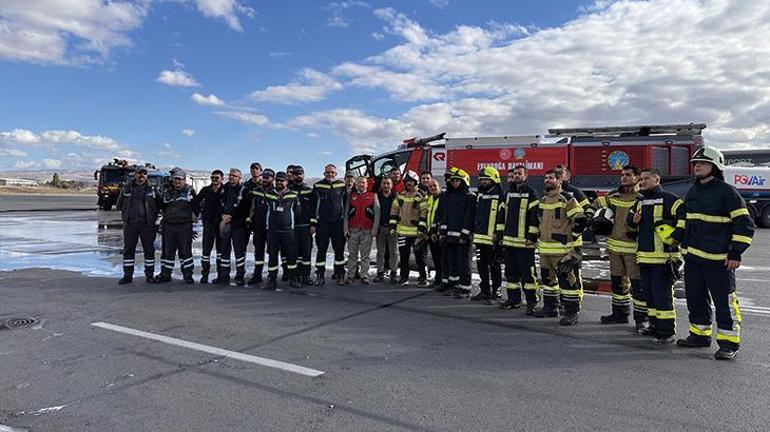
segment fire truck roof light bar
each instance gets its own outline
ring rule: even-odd
[[[559,136],[563,135],[570,136],[638,136],[661,135],[701,135],[701,131],[707,127],[705,123],[690,123],[686,124],[648,125],[619,126],[588,128],[556,128],[548,130],[549,134]]]

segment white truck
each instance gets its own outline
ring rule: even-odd
[[[755,166],[739,163],[734,165],[726,165],[724,174],[726,182],[736,187],[742,196],[746,201],[748,209],[752,216],[758,224],[763,227],[770,227],[770,167],[764,166]]]

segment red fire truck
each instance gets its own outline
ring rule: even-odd
[[[446,138],[444,133],[430,137],[407,139],[395,150],[377,156],[359,155],[348,160],[345,167],[348,171],[371,178],[376,187],[379,180],[396,166],[402,173],[410,169],[416,172],[431,171],[436,178],[442,180],[447,167],[456,166],[470,173],[475,185],[477,174],[484,166],[495,166],[504,176],[509,169],[521,164],[528,167],[533,185],[540,184],[544,172],[560,164],[569,167],[573,174],[572,182],[591,196],[617,187],[621,167],[630,164],[641,168],[650,167],[659,169],[667,188],[673,192],[684,193],[691,174],[689,159],[696,148],[702,145],[702,131],[707,125],[696,123],[685,124],[652,125],[564,129],[549,129],[548,135]]]

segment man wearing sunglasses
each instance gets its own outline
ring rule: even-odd
[[[124,246],[123,253],[123,275],[118,284],[127,284],[133,281],[135,258],[135,252],[138,241],[141,240],[144,257],[145,276],[148,283],[154,283],[154,261],[155,253],[154,242],[156,234],[156,221],[159,213],[160,199],[158,191],[148,180],[148,170],[144,167],[137,169],[136,178],[122,186],[117,202],[117,208],[121,210],[121,216],[123,223]]]
[[[211,184],[202,188],[200,192],[196,197],[196,201],[193,206],[201,212],[201,218],[203,226],[202,243],[201,268],[201,274],[200,283],[205,284],[208,280],[211,268],[210,255],[213,249],[216,248],[216,264],[217,276],[221,271],[221,247],[219,239],[219,225],[223,211],[222,190],[223,172],[220,170],[213,170],[210,177]]]

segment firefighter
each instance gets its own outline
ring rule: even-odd
[[[390,282],[394,284],[397,283],[397,279],[396,266],[398,262],[398,239],[397,235],[391,233],[389,227],[389,217],[393,203],[397,196],[396,192],[392,190],[393,183],[390,178],[382,178],[380,186],[380,190],[377,194],[381,214],[377,237],[377,274],[374,281],[379,282],[384,281],[385,275],[386,263],[389,270]]]
[[[222,186],[223,216],[219,226],[221,250],[221,271],[211,283],[215,284],[228,285],[230,281],[231,259],[231,252],[234,252],[236,268],[236,281],[242,285],[245,278],[245,270],[246,248],[248,240],[248,232],[247,222],[250,206],[248,195],[243,192],[244,186],[241,182],[241,171],[236,168],[231,168],[228,177],[228,182]]]
[[[508,171],[507,179],[509,187],[498,216],[497,229],[501,233],[505,256],[505,272],[507,300],[499,306],[503,309],[517,309],[521,307],[523,289],[526,302],[526,315],[534,315],[536,307],[539,301],[539,296],[535,263],[535,246],[539,237],[539,211],[540,197],[538,193],[528,182],[528,169],[521,164]]]
[[[391,208],[390,219],[390,233],[398,235],[400,277],[398,283],[403,286],[408,284],[409,274],[409,258],[418,241],[423,241],[427,232],[425,224],[425,207],[423,203],[424,197],[417,189],[419,178],[415,171],[407,171],[403,181],[406,189],[397,196]],[[414,253],[419,275],[418,286],[427,286],[427,277],[423,253],[417,251]]]
[[[472,301],[484,301],[491,302],[497,295],[497,290],[502,286],[502,276],[498,250],[498,240],[496,232],[497,216],[502,199],[502,192],[500,174],[496,168],[488,166],[483,168],[479,174],[479,182],[474,227],[474,231],[472,235],[472,241],[476,247],[477,261],[477,267],[481,280],[479,286],[480,292],[471,298]]]
[[[262,171],[261,178],[261,183],[257,186],[248,186],[244,185],[244,194],[247,194],[244,200],[251,205],[250,215],[247,220],[253,235],[254,257],[254,271],[251,277],[248,281],[248,285],[257,285],[263,282],[263,274],[265,251],[267,240],[267,224],[264,218],[265,214],[255,210],[262,207],[265,199],[265,192],[274,188],[275,173],[273,169],[267,168]]]
[[[444,278],[442,271],[442,248],[439,239],[438,221],[436,218],[437,211],[440,203],[440,199],[442,192],[441,188],[437,180],[431,178],[427,183],[428,191],[428,195],[426,203],[426,222],[428,230],[428,234],[429,248],[435,272],[432,285],[436,288],[440,287]]]
[[[587,220],[582,208],[573,195],[561,189],[561,178],[556,170],[549,170],[544,175],[545,192],[539,203],[540,238],[538,242],[543,290],[544,307],[535,313],[535,317],[559,317],[559,306],[562,300],[565,314],[560,321],[560,325],[569,326],[577,324],[583,291],[580,282],[580,265],[575,243],[586,227]]]
[[[320,286],[325,284],[326,256],[330,241],[334,252],[334,263],[333,278],[339,279],[344,278],[345,266],[344,248],[345,244],[344,231],[344,209],[346,194],[346,187],[343,181],[336,179],[337,169],[335,165],[329,164],[324,167],[324,179],[317,181],[313,186],[313,192],[311,196],[311,208],[314,213],[310,220],[311,228],[311,234],[315,236],[317,249],[316,262],[316,278],[315,285]]]
[[[171,170],[172,184],[161,193],[161,209],[163,214],[162,225],[162,240],[163,252],[161,260],[161,272],[156,281],[160,283],[170,282],[174,265],[175,257],[178,253],[182,275],[185,282],[189,284],[194,283],[193,276],[194,265],[192,253],[192,242],[194,237],[193,222],[197,215],[197,211],[193,205],[196,194],[192,187],[186,184],[186,173],[180,168],[176,167]]]
[[[715,355],[716,360],[729,360],[734,358],[740,346],[741,313],[737,302],[735,270],[740,266],[742,254],[750,247],[754,233],[754,225],[744,201],[734,187],[724,182],[724,157],[718,150],[707,146],[697,150],[691,160],[696,181],[686,196],[685,202],[687,217],[682,249],[685,256],[685,275],[686,295],[690,325],[688,338],[677,341],[677,345],[683,347],[707,347],[711,346],[712,330],[711,305],[713,301],[717,328],[716,338],[719,348]]]
[[[361,176],[356,179],[356,184],[353,191],[348,196],[346,202],[344,228],[345,236],[347,240],[348,250],[347,274],[344,281],[345,285],[351,283],[356,273],[360,270],[362,284],[369,284],[368,274],[372,242],[373,238],[376,238],[380,224],[381,210],[376,194],[368,190],[368,182],[366,177]]]
[[[636,260],[639,265],[641,281],[649,317],[649,327],[640,329],[639,334],[654,336],[653,342],[658,345],[667,345],[675,342],[675,329],[674,286],[681,263],[681,256],[676,245],[683,235],[685,216],[685,206],[683,201],[675,195],[663,190],[660,184],[660,172],[656,169],[642,169],[639,183],[642,196],[636,202],[629,212],[627,218],[627,225],[632,238],[635,234],[637,238]],[[668,230],[665,236],[660,235],[658,229]]]
[[[255,230],[249,214],[247,214],[247,218],[246,227],[247,227],[244,250],[248,248],[249,238],[251,236],[254,249],[254,271],[248,282],[249,285],[261,283],[265,256],[266,234],[264,228],[264,223],[258,223],[261,221],[255,221],[255,226],[259,224],[259,229]],[[250,164],[250,173],[251,177],[243,183],[242,194],[244,195],[240,200],[249,211],[252,209],[253,202],[256,196],[261,196],[263,190],[263,166],[258,162],[254,162]]]
[[[265,188],[261,199],[254,201],[254,209],[253,216],[257,216],[253,220],[262,221],[266,224],[268,259],[268,281],[263,290],[275,290],[277,286],[277,275],[279,267],[279,253],[286,258],[288,276],[291,288],[298,288],[302,287],[295,274],[297,267],[294,228],[300,204],[297,193],[288,188],[288,177],[286,173],[280,171],[275,174],[274,183],[269,188]],[[270,170],[266,169],[263,176]]]
[[[454,293],[454,298],[465,298],[469,295],[471,287],[471,276],[469,269],[471,234],[474,227],[474,220],[476,201],[474,194],[469,191],[470,181],[469,175],[464,171],[452,166],[449,171],[450,175],[446,191],[440,198],[436,216],[439,227],[439,239],[444,247],[442,255],[442,268],[446,281],[442,283],[440,291],[447,295]]]
[[[310,277],[312,241],[312,237],[310,233],[310,219],[312,214],[310,201],[313,189],[304,182],[305,175],[303,166],[295,165],[293,168],[293,176],[294,182],[291,189],[297,193],[300,204],[297,211],[295,227],[295,244],[297,251],[298,259],[297,261],[298,265],[297,274],[303,285],[312,285]]]
[[[431,193],[429,191],[431,181],[433,180],[431,172],[426,170],[420,173],[420,183],[418,188],[423,195],[427,196]]]
[[[642,196],[639,192],[639,169],[635,166],[627,165],[622,168],[619,188],[605,196],[598,197],[594,204],[596,211],[591,225],[596,235],[607,235],[607,252],[609,257],[612,295],[612,313],[601,317],[600,322],[604,324],[624,324],[628,322],[633,302],[633,315],[637,331],[644,331],[649,325],[647,314],[647,308],[640,278],[639,268],[636,262],[636,240],[628,237],[628,230],[626,219],[629,211]]]
[[[123,185],[117,200],[116,208],[121,209],[121,217],[123,224],[123,236],[124,240],[123,257],[123,275],[118,284],[132,283],[133,279],[136,246],[140,239],[144,255],[144,273],[148,283],[154,283],[155,253],[154,242],[156,235],[156,222],[160,205],[160,196],[156,188],[148,180],[148,169],[141,166],[137,171],[134,179]]]
[[[219,226],[223,211],[222,189],[223,173],[221,170],[213,170],[210,176],[211,184],[202,188],[200,192],[196,197],[194,205],[195,209],[200,212],[203,226],[202,239],[201,270],[201,277],[199,282],[203,284],[208,283],[211,267],[210,255],[213,249],[216,248],[216,258],[215,262],[218,277],[221,271],[221,245],[219,239]]]
[[[557,165],[556,170],[562,180],[562,190],[573,195],[582,209],[588,221],[592,220],[594,210],[584,192],[570,182],[571,178],[571,172],[569,168],[563,165]],[[583,290],[582,269],[582,264],[583,256],[582,252],[583,238],[583,234],[575,239],[574,246],[575,255],[578,261],[578,282],[581,291]]]

